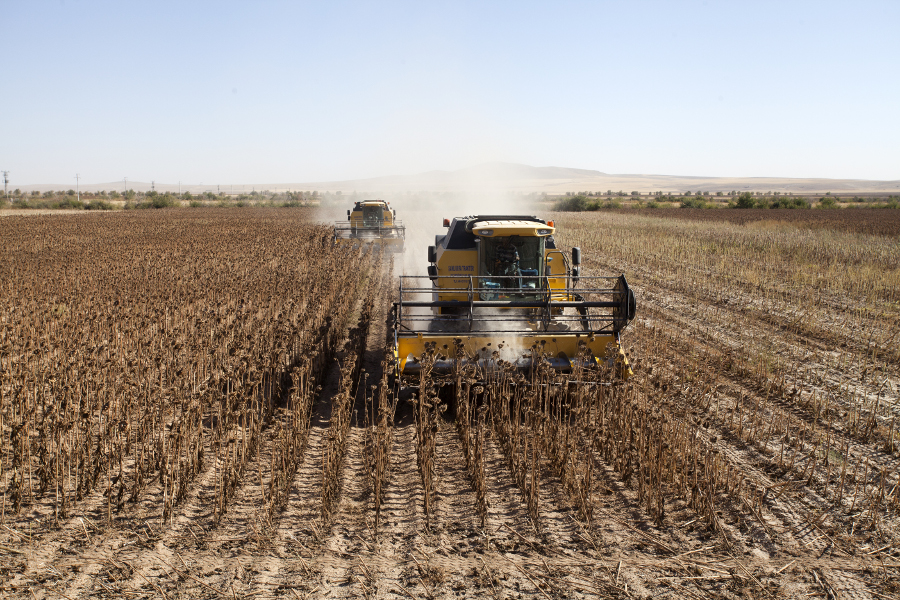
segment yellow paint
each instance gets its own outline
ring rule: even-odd
[[[437,264],[438,273],[439,277],[454,277],[450,279],[437,279],[437,286],[438,290],[458,288],[467,288],[470,284],[470,275],[472,279],[472,285],[478,287],[477,274],[478,253],[476,248],[472,250],[444,250]],[[468,294],[464,292],[445,292],[439,294],[439,300],[468,300]]]
[[[548,225],[527,221],[511,220],[513,221],[479,221],[477,225],[472,228],[472,231],[475,235],[494,238],[511,236],[542,237],[555,233],[555,228]],[[494,232],[489,236],[486,236],[481,232],[490,231]],[[548,233],[539,233],[539,231],[545,231]]]
[[[350,212],[348,224],[349,228],[341,222],[336,225],[336,235],[335,241],[342,243],[379,243],[395,252],[403,249],[404,241],[394,217],[393,212],[386,202],[381,200],[360,201],[354,205],[354,209]],[[365,224],[364,209],[373,207],[379,211],[375,216],[380,215],[381,222],[374,224]],[[337,235],[338,227],[341,231],[340,236]]]
[[[392,211],[386,202],[378,200],[370,200],[359,202],[360,209],[364,207],[381,207],[383,223],[381,227],[394,227],[394,219]],[[364,225],[363,218],[363,210],[356,210],[355,206],[350,215],[350,225],[354,227],[365,228],[371,228],[373,227]]]
[[[616,361],[622,369],[622,377],[627,380],[633,373],[627,358],[621,349],[614,335],[594,335],[593,340],[587,335],[570,332],[549,332],[532,335],[502,334],[487,336],[482,334],[471,336],[448,333],[431,334],[419,333],[414,336],[400,336],[394,350],[394,355],[399,371],[403,371],[411,357],[419,358],[424,354],[426,343],[435,342],[437,352],[452,358],[455,352],[454,340],[461,339],[467,356],[489,357],[491,352],[498,349],[497,343],[503,343],[505,347],[514,349],[517,358],[530,353],[531,345],[544,343],[542,352],[557,358],[561,352],[570,360],[577,358],[579,351],[579,342],[585,342],[597,361],[606,356],[608,347],[616,357]],[[483,352],[482,348],[487,348],[487,353]]]
[[[551,290],[565,290],[566,284],[564,277],[568,276],[567,267],[567,257],[561,250],[555,249],[547,249],[545,252],[545,265],[549,264],[550,268],[550,272],[548,278],[548,284]],[[570,300],[567,293],[561,295],[557,293],[552,293],[552,301]],[[553,277],[553,275],[561,275],[563,278]],[[547,259],[551,259],[548,263]]]

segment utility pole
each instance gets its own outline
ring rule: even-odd
[[[76,174],[75,179],[76,177],[76,183],[77,199],[80,203],[80,188],[79,186],[80,174]]]
[[[124,186],[123,197],[124,199],[127,195],[127,177],[123,177],[124,182]]]
[[[4,183],[4,193],[8,201],[9,196],[8,191],[8,177],[9,171],[2,171]]]
[[[181,186],[181,182],[180,180],[178,184],[179,186],[179,197],[182,193]]]
[[[155,191],[155,181],[152,180],[151,183],[151,191]]]

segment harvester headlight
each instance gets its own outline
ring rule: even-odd
[[[549,229],[538,229],[537,232],[538,235],[549,235],[551,232],[551,230]]]
[[[476,232],[480,235],[485,236],[492,236],[494,232],[492,229],[483,229]]]

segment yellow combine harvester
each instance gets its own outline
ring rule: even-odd
[[[588,364],[609,363],[623,379],[633,374],[619,341],[619,334],[635,316],[635,298],[624,277],[580,277],[581,251],[573,247],[571,257],[556,247],[554,223],[531,216],[482,215],[443,220],[448,233],[436,236],[435,245],[428,248],[428,276],[401,276],[399,300],[393,304],[395,374],[414,374],[422,368],[419,358],[431,343],[444,358],[434,363],[433,372],[452,372],[456,360],[452,356],[459,343],[464,349],[465,361],[488,367],[500,359],[521,368],[530,368],[536,355],[546,359],[555,370],[568,371],[579,361]]]
[[[347,210],[347,221],[336,222],[334,226],[334,242],[349,242],[353,243],[366,242],[380,243],[395,252],[402,252],[405,238],[405,226],[396,220],[396,211],[390,208],[389,203],[382,200],[366,200],[356,202],[352,210]]]

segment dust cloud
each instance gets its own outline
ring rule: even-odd
[[[409,276],[427,276],[427,246],[435,244],[435,236],[444,235],[447,231],[442,224],[444,218],[451,219],[470,215],[499,214],[535,214],[535,195],[495,190],[487,191],[421,192],[372,192],[345,194],[323,193],[316,220],[329,224],[346,219],[346,211],[352,208],[355,202],[368,199],[379,199],[387,201],[396,212],[397,219],[406,229],[406,238],[403,252],[396,260],[398,274]]]
[[[346,212],[355,202],[368,199],[379,199],[387,201],[396,212],[396,218],[399,224],[404,226],[406,235],[403,252],[395,255],[395,275],[407,277],[422,277],[423,279],[404,281],[404,286],[422,288],[430,290],[417,295],[416,300],[431,300],[431,283],[427,278],[427,247],[435,244],[435,237],[444,235],[447,231],[443,224],[443,219],[450,219],[472,215],[505,214],[537,214],[538,194],[504,190],[490,185],[479,185],[485,181],[481,178],[462,189],[453,191],[406,191],[356,192],[349,194],[325,193],[317,216],[320,221],[330,223],[346,219]],[[418,328],[427,326],[426,321],[431,315],[431,309],[414,309],[409,316],[426,318],[411,324]],[[509,323],[497,322],[480,323],[483,331],[511,328]],[[521,356],[521,349],[511,347],[508,343],[504,355],[505,360],[514,360]],[[410,296],[404,297],[408,300],[414,299]]]
[[[533,212],[533,203],[528,196],[514,193],[488,192],[446,192],[439,194],[416,194],[391,200],[391,205],[397,209],[398,218],[406,225],[406,242],[402,260],[402,275],[427,275],[427,246],[435,244],[435,237],[446,234],[447,229],[443,227],[443,220],[472,215],[499,214],[528,214]]]

